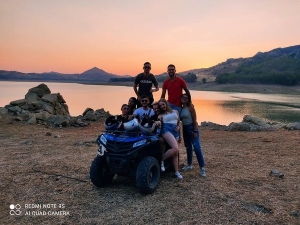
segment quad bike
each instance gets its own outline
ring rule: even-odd
[[[97,139],[97,143],[99,147],[97,156],[94,159],[90,168],[90,177],[93,184],[98,187],[103,187],[109,185],[112,181],[115,175],[133,177],[135,177],[136,186],[139,191],[144,194],[149,194],[155,191],[158,185],[160,177],[160,165],[162,156],[159,143],[159,137],[153,133],[153,127],[146,129],[134,119],[133,121],[123,124],[125,131],[121,131],[114,129],[120,127],[120,124],[116,125],[111,129],[106,128],[106,129]],[[167,160],[165,160],[165,165],[166,171],[174,171],[171,157]]]

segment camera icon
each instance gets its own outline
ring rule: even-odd
[[[10,210],[10,215],[14,215],[18,216],[21,215],[21,211],[20,208],[21,210],[21,205],[19,204],[13,205],[15,204],[12,204],[9,206]]]

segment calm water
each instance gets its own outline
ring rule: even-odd
[[[273,121],[288,122],[300,122],[300,98],[296,95],[284,95],[245,93],[229,93],[202,91],[191,91],[192,99],[196,109],[198,122],[208,121],[220,124],[227,125],[231,122],[241,122],[244,115],[248,114]],[[92,85],[87,85],[71,83],[58,83],[44,82],[53,93],[60,93],[66,101],[71,115],[76,116],[81,115],[87,107],[95,109],[103,108],[113,114],[119,114],[121,105],[128,102],[129,97],[134,96],[133,87]],[[0,106],[3,107],[14,100],[23,99],[30,88],[35,87],[42,82],[12,82],[0,81]],[[161,94],[161,90],[154,94],[155,100],[158,100]]]

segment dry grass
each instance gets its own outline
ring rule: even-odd
[[[300,210],[300,178],[299,173],[300,169],[299,156],[300,132],[283,130],[270,132],[232,132],[201,129],[201,141],[207,165],[207,179],[200,178],[195,157],[193,171],[183,173],[184,181],[178,181],[172,178],[172,174],[163,174],[158,188],[152,195],[143,195],[136,191],[134,180],[123,177],[116,177],[110,186],[100,189],[94,187],[89,180],[89,166],[96,153],[97,145],[93,142],[103,128],[102,124],[96,122],[85,128],[46,128],[42,126],[24,125],[18,122],[12,124],[2,117],[0,121],[1,155],[0,164],[1,168],[0,179],[1,194],[0,198],[1,224],[182,224],[300,224],[300,218],[290,215],[293,210]],[[23,208],[25,204],[65,204],[65,211],[69,212],[71,216],[32,216],[24,215],[26,209],[21,216],[9,216],[9,204],[20,204]],[[270,169],[277,169],[285,174],[283,179],[269,176]],[[180,157],[180,163],[184,164],[186,160],[186,155],[182,146]],[[46,136],[46,132],[51,132],[52,136]]]

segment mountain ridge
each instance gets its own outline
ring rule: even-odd
[[[178,74],[183,74],[192,73],[196,74],[199,81],[204,78],[208,81],[215,81],[216,77],[224,73],[233,74],[241,68],[246,67],[250,67],[256,64],[270,60],[278,58],[278,59],[285,58],[292,58],[300,61],[300,45],[291,46],[282,48],[276,48],[266,52],[257,52],[254,56],[250,57],[242,58],[229,58],[224,62],[222,62],[214,66],[207,68],[194,69],[178,72]],[[24,73],[16,71],[10,71],[0,70],[0,80],[36,80],[47,81],[51,80],[77,82],[108,82],[112,78],[118,78],[133,77],[129,75],[119,75],[107,72],[97,67],[94,67],[81,73],[70,74],[66,74],[52,71],[50,72],[36,73]],[[167,76],[166,72],[155,76]]]

